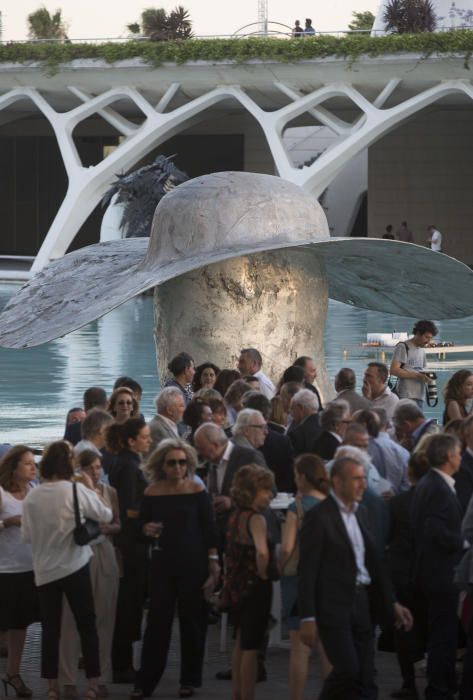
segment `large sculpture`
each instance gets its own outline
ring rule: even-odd
[[[473,272],[465,265],[449,257],[412,244],[387,240],[330,238],[325,215],[316,200],[298,186],[273,176],[228,171],[196,178],[176,187],[162,199],[156,210],[150,239],[130,239],[101,243],[73,252],[47,266],[19,291],[0,316],[0,345],[19,348],[37,345],[66,334],[99,317],[143,291],[156,286],[155,299],[158,359],[161,370],[170,356],[186,348],[199,362],[209,358],[224,367],[242,346],[257,346],[265,356],[265,371],[275,376],[299,354],[314,354],[320,367],[321,391],[328,392],[328,382],[323,359],[323,335],[328,296],[355,306],[405,315],[438,319],[461,317],[472,313]]]

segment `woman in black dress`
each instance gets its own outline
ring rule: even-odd
[[[150,696],[160,680],[166,665],[176,604],[179,618],[181,654],[180,697],[191,697],[195,687],[201,687],[207,619],[206,599],[210,597],[218,580],[219,571],[213,510],[207,492],[191,478],[197,464],[197,457],[193,448],[180,439],[167,439],[162,441],[145,467],[151,483],[145,491],[140,518],[144,535],[152,539],[151,562],[150,605],[142,649],[141,666],[136,678],[135,689],[131,697],[137,699]]]
[[[116,455],[115,461],[110,467],[108,476],[110,485],[117,490],[120,518],[122,528],[120,533],[115,536],[115,543],[121,558],[122,574],[120,581],[112,653],[113,681],[117,683],[131,683],[134,679],[132,643],[141,638],[141,621],[146,588],[146,544],[139,542],[139,512],[147,483],[141,467],[142,454],[149,451],[151,441],[149,428],[142,418],[131,418],[122,423],[114,423],[108,428],[106,441],[108,449]]]

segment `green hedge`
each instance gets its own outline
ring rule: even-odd
[[[147,64],[156,67],[165,62],[180,64],[198,60],[214,62],[231,60],[240,63],[254,59],[283,62],[288,63],[303,60],[330,57],[339,57],[353,62],[362,55],[373,57],[382,55],[411,52],[420,54],[424,57],[440,54],[459,54],[463,56],[466,69],[473,49],[473,31],[462,31],[376,37],[360,34],[347,35],[340,38],[329,36],[299,39],[266,38],[189,40],[168,42],[156,42],[133,40],[122,43],[107,43],[101,44],[75,43],[19,43],[0,46],[0,62],[26,63],[32,61],[40,61],[49,72],[55,72],[60,64],[77,59],[99,59],[111,63],[122,60],[140,58]]]

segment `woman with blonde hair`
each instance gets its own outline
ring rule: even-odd
[[[30,483],[36,478],[36,467],[32,450],[24,445],[18,445],[9,449],[0,461],[0,596],[2,603],[0,610],[0,629],[7,630],[7,640],[8,656],[5,675],[2,680],[6,696],[10,686],[18,698],[31,698],[32,690],[25,685],[19,673],[26,632],[26,627],[39,620],[39,604],[34,579],[31,545],[23,542],[21,535],[21,526],[24,500],[32,488]]]
[[[126,387],[120,387],[114,390],[109,400],[108,411],[114,418],[116,423],[123,423],[130,418],[140,418],[139,405],[134,395],[132,390]]]
[[[160,680],[165,668],[171,639],[174,612],[177,606],[180,630],[181,663],[179,697],[192,697],[195,688],[201,687],[207,623],[207,603],[219,578],[219,570],[213,509],[208,495],[203,486],[192,479],[197,465],[196,451],[182,439],[164,439],[152,454],[145,467],[150,483],[144,494],[140,517],[143,534],[152,541],[150,569],[150,604],[142,649],[140,669],[137,674],[132,698],[139,699],[150,696]]]
[[[294,469],[297,492],[296,501],[289,507],[284,527],[279,559],[279,565],[281,572],[281,588],[283,607],[289,629],[290,645],[289,680],[289,700],[302,700],[308,674],[310,650],[300,639],[299,630],[299,619],[297,611],[297,584],[298,538],[304,515],[326,498],[329,491],[329,482],[323,460],[316,454],[302,454],[295,460]],[[319,657],[321,676],[323,680],[327,677],[331,667],[319,639],[315,648]]]
[[[268,469],[254,464],[241,467],[235,474],[232,485],[231,496],[235,509],[229,518],[227,528],[225,571],[222,601],[227,604],[234,620],[236,637],[232,660],[233,700],[253,700],[257,674],[257,654],[264,641],[269,621],[272,595],[272,583],[268,575],[272,546],[269,540],[266,520],[263,514],[273,497],[274,489],[274,476]]]

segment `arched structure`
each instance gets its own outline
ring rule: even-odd
[[[409,56],[362,58],[358,65],[349,69],[345,60],[331,59],[304,61],[292,66],[259,61],[247,65],[217,64],[174,66],[166,65],[154,71],[135,60],[108,67],[97,61],[62,67],[57,77],[47,79],[37,68],[10,67],[0,72],[0,122],[17,103],[32,102],[50,124],[56,137],[68,178],[67,193],[33,264],[32,272],[38,272],[51,260],[62,257],[116,174],[130,169],[152,150],[170,138],[206,118],[210,110],[223,116],[236,105],[239,112],[251,115],[261,129],[273,159],[276,174],[304,188],[318,197],[353,157],[419,111],[446,98],[473,98],[473,87],[460,57],[425,58]],[[337,137],[326,150],[308,166],[298,168],[292,163],[283,143],[284,129],[296,123],[314,123],[328,126]],[[114,152],[96,165],[84,167],[72,136],[77,126],[97,114],[123,137]],[[126,117],[120,107],[125,99],[130,107]],[[7,89],[14,77],[17,87]],[[58,108],[60,92],[65,105]],[[93,85],[94,95],[85,88]]]

